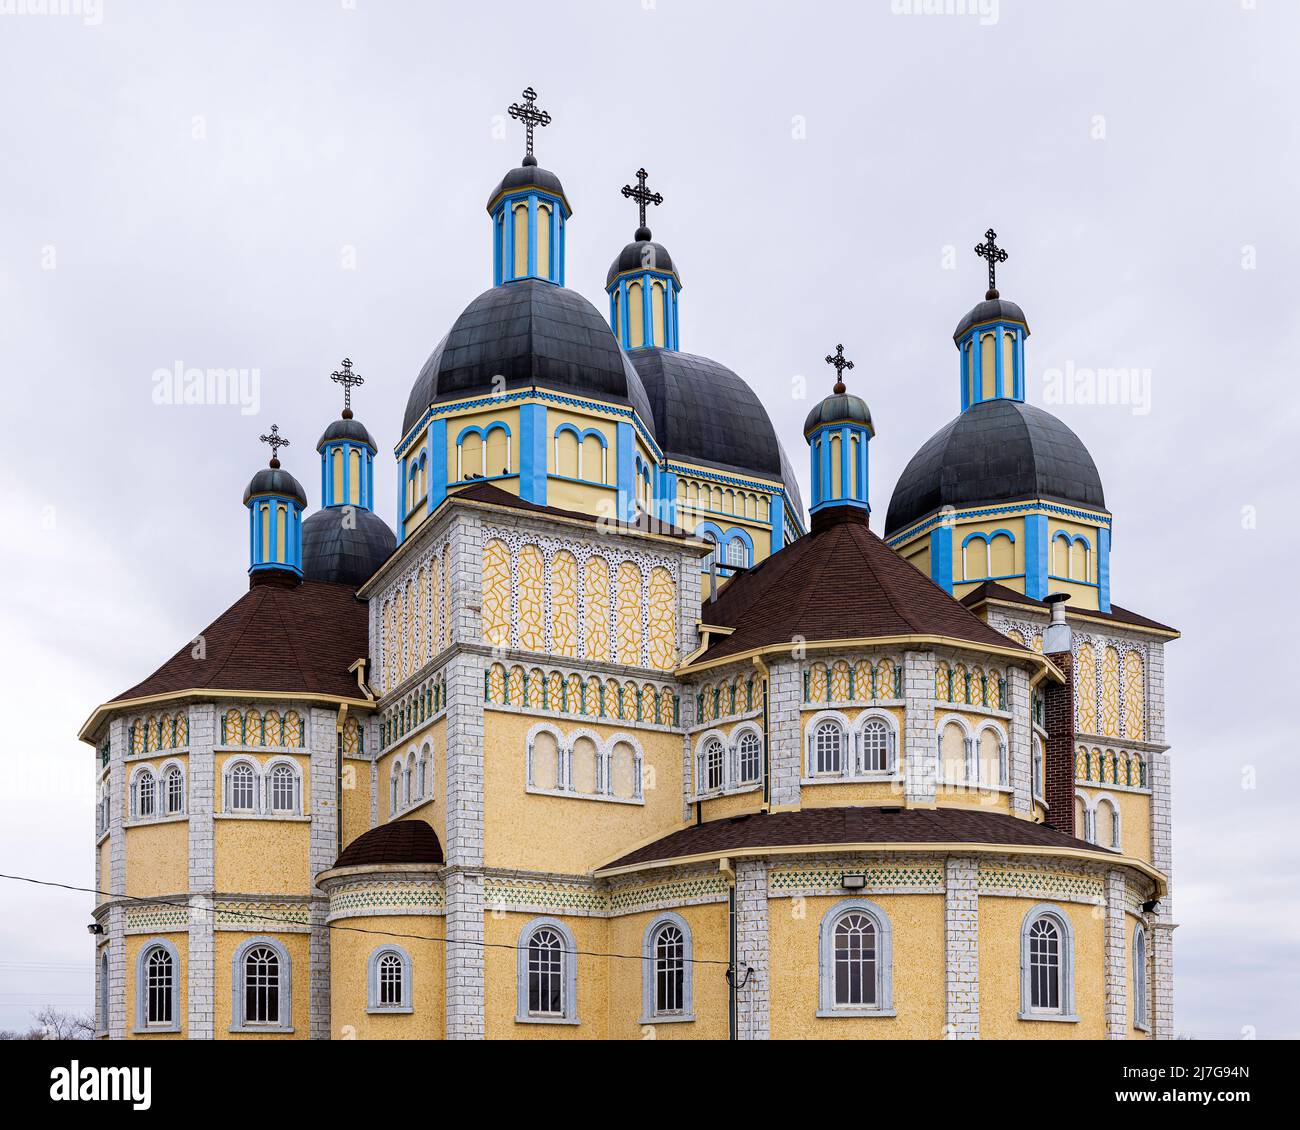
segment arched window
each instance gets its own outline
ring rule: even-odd
[[[740,536],[734,536],[727,542],[726,551],[726,565],[745,567],[749,566],[749,558],[748,547]]]
[[[652,920],[645,933],[643,944],[643,1011],[640,1024],[693,1021],[692,941],[689,926],[679,914],[664,913]]]
[[[133,789],[134,795],[133,816],[137,819],[152,819],[157,813],[156,781],[152,772],[147,769],[141,769],[136,776]]]
[[[1039,904],[1027,914],[1022,927],[1021,956],[1022,989],[1020,1018],[1075,1021],[1074,1002],[1073,935],[1068,916],[1052,904]]]
[[[263,937],[248,940],[237,949],[234,957],[233,980],[234,1001],[232,1031],[273,1029],[292,1030],[291,971],[289,955],[283,945],[273,939]]]
[[[100,950],[99,973],[99,1013],[98,1022],[96,1027],[98,1032],[107,1032],[109,1027],[109,974],[108,945],[103,945]]]
[[[721,739],[714,737],[705,742],[701,755],[699,792],[703,793],[722,789],[725,782],[725,749]]]
[[[368,1013],[409,1013],[413,1011],[412,988],[412,970],[410,955],[398,945],[384,945],[371,952],[368,964]]]
[[[256,775],[253,766],[247,762],[238,762],[227,771],[227,810],[233,812],[254,812],[256,807]]]
[[[752,784],[760,781],[762,768],[761,743],[758,734],[751,730],[745,730],[741,735],[737,744],[739,779],[740,784]]]
[[[414,798],[414,793],[413,789],[414,781],[414,754],[409,755],[405,765],[404,780],[404,796],[405,804],[409,806],[412,802]]]
[[[402,764],[400,759],[395,758],[391,767],[390,792],[390,814],[396,813],[401,807]]]
[[[1032,766],[1032,781],[1031,786],[1033,797],[1041,799],[1044,795],[1044,752],[1041,740],[1036,735],[1033,741]]]
[[[158,940],[148,942],[141,949],[136,969],[137,999],[136,1031],[179,1031],[179,1020],[177,998],[178,976],[178,962],[176,950],[169,942]]]
[[[523,1023],[577,1023],[576,994],[576,948],[572,935],[565,926],[555,919],[543,918],[529,923],[522,932],[519,947],[517,1021]]]
[[[297,814],[300,810],[300,798],[299,777],[293,766],[282,762],[272,766],[267,779],[267,811],[282,814],[288,813]]]
[[[701,535],[702,539],[710,545],[710,552],[701,560],[701,568],[703,572],[707,573],[711,572],[717,561],[717,536],[710,531],[704,531]]]
[[[183,813],[185,808],[184,795],[184,779],[181,767],[173,765],[165,771],[163,792],[164,800],[164,809],[167,815],[174,815]]]
[[[1147,954],[1147,947],[1145,929],[1140,925],[1135,928],[1132,953],[1134,997],[1133,1012],[1134,1026],[1145,1031],[1149,1029]]]
[[[431,766],[431,748],[427,742],[422,748],[418,772],[419,796],[423,798],[430,796],[432,791]]]
[[[883,909],[868,900],[846,900],[833,907],[823,918],[820,931],[820,969],[819,1016],[893,1015],[892,986],[892,927]]]
[[[859,772],[865,773],[886,771],[891,768],[891,732],[884,720],[877,718],[870,718],[861,729],[860,760]]]
[[[815,725],[810,742],[809,767],[812,775],[842,775],[844,771],[844,729],[837,720],[827,719]]]

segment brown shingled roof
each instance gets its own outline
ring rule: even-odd
[[[884,807],[835,807],[750,815],[712,821],[688,827],[628,853],[599,871],[701,855],[723,855],[745,849],[872,843],[968,843],[1076,849],[1115,854],[1048,826],[1004,814],[961,808],[912,809]]]
[[[986,580],[961,599],[962,603],[972,609],[989,600],[993,600],[1035,607],[1046,613],[1049,606],[1044,602],[996,582]],[[1096,618],[1153,630],[1177,634],[1177,629],[1113,604],[1109,613],[1091,609],[1066,607],[1067,619],[1072,616]]]
[[[705,662],[791,641],[797,636],[809,642],[917,635],[936,635],[1001,648],[1018,646],[981,620],[888,546],[869,529],[861,512],[848,507],[837,507],[814,516],[813,530],[722,587],[716,601],[703,604],[701,615],[706,624],[735,629],[715,643],[695,662]]]
[[[336,583],[307,580],[298,585],[260,584],[253,587],[203,631],[204,659],[195,659],[191,640],[150,676],[114,698],[112,702],[196,689],[305,693],[352,699],[361,697],[355,673],[348,672],[351,665],[368,654],[367,606],[356,598],[354,587]]]
[[[404,864],[443,864],[444,854],[435,831],[427,822],[419,819],[404,819],[377,826],[358,837],[345,848],[334,864],[335,868],[363,865]]]

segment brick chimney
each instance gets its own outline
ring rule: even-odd
[[[1065,684],[1046,683],[1044,693],[1044,725],[1048,733],[1045,757],[1045,798],[1049,807],[1047,824],[1071,835],[1077,835],[1074,825],[1075,727],[1072,632],[1065,620],[1065,601],[1069,599],[1066,593],[1054,593],[1045,598],[1051,607],[1051,620],[1044,634],[1044,653],[1065,675]]]

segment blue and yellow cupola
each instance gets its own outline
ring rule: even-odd
[[[365,426],[354,418],[350,405],[351,388],[364,383],[364,379],[354,373],[352,360],[345,358],[331,379],[343,385],[345,392],[345,404],[340,418],[329,425],[318,442],[317,449],[321,456],[321,503],[324,508],[347,505],[373,509],[373,459],[377,451],[377,444]]]
[[[953,336],[960,358],[962,412],[975,404],[997,399],[1025,402],[1024,346],[1030,332],[1023,311],[1017,304],[1001,299],[996,286],[996,264],[1006,260],[1007,252],[996,245],[996,232],[990,228],[985,234],[985,242],[975,246],[975,253],[988,261],[989,285],[984,301],[972,308],[960,322]]]
[[[244,503],[249,510],[250,579],[253,584],[287,575],[300,580],[302,573],[302,512],[306,505],[305,491],[294,476],[281,468],[277,450],[290,442],[279,435],[278,426],[272,425],[269,434],[259,437],[271,446],[273,453],[268,467],[258,471],[250,481],[244,495]]]
[[[622,195],[638,202],[640,219],[633,241],[625,246],[613,262],[607,274],[606,288],[610,305],[610,324],[621,346],[627,350],[652,348],[679,349],[678,304],[681,282],[671,257],[663,245],[654,241],[646,222],[646,205],[663,203],[663,196],[646,188],[647,171],[642,167],[637,173],[638,186],[624,185]]]
[[[536,92],[530,87],[523,92],[523,104],[512,104],[509,109],[510,116],[522,121],[526,129],[526,152],[521,165],[509,171],[490,195],[487,208],[493,224],[493,279],[496,286],[524,279],[538,279],[563,286],[565,277],[565,236],[567,223],[572,211],[559,178],[553,173],[538,166],[533,150],[533,129],[550,123],[550,114],[535,107]]]
[[[845,506],[869,513],[868,443],[875,433],[870,411],[864,400],[848,393],[843,380],[844,371],[853,368],[853,362],[845,359],[842,344],[825,360],[837,369],[837,380],[831,395],[819,402],[808,415],[804,427],[804,435],[810,446],[812,497],[810,512],[814,515],[831,506]]]

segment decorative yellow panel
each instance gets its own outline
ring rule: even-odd
[[[813,664],[809,674],[809,681],[808,702],[822,702],[827,700],[828,688],[828,672],[824,664]]]
[[[232,707],[226,714],[223,729],[223,744],[237,745],[242,744],[242,720],[240,712]],[[137,727],[136,736],[139,741],[139,728]],[[136,752],[141,752],[137,748]]]
[[[395,601],[389,600],[386,610],[384,632],[384,674],[385,690],[391,690],[396,684],[396,620]]]
[[[260,746],[264,742],[261,716],[254,710],[249,710],[245,716],[244,735],[244,744],[251,746]]]
[[[542,670],[538,668],[532,668],[529,673],[527,693],[527,706],[532,709],[542,709],[543,693],[546,677]]]
[[[146,750],[156,750],[160,748],[161,742],[161,736],[159,719],[155,716],[149,718],[147,725]]]
[[[504,666],[500,664],[494,664],[489,668],[488,683],[488,701],[499,704],[504,703],[506,694],[506,674]]]
[[[528,544],[519,549],[517,578],[519,647],[539,651],[544,649],[544,568],[542,552],[536,545]]]
[[[610,640],[609,631],[610,610],[609,571],[608,563],[602,557],[594,556],[588,559],[585,566],[585,637],[587,658],[608,661]]]
[[[648,610],[649,628],[649,658],[651,666],[664,670],[674,668],[677,659],[676,618],[676,586],[671,573],[660,565],[652,568],[649,584],[649,606]]]
[[[849,689],[849,681],[850,669],[848,663],[843,660],[834,662],[830,674],[830,697],[833,702],[841,703],[849,701],[850,696]]]
[[[589,676],[586,685],[586,697],[585,714],[593,716],[600,714],[601,710],[600,694],[601,688],[601,680],[595,676]]]
[[[342,749],[345,754],[360,754],[360,732],[356,717],[349,715],[345,721],[342,736]]]
[[[523,688],[524,672],[522,667],[515,665],[510,670],[507,683],[508,702],[512,705],[524,705],[524,692]]]
[[[264,723],[264,738],[266,746],[280,747],[283,741],[280,714],[276,711],[272,710],[267,712]]]
[[[965,665],[959,664],[954,671],[953,680],[953,701],[966,704],[969,700],[968,677]]]
[[[605,684],[604,712],[606,716],[616,718],[620,716],[620,694],[619,685],[614,679],[608,679]]]
[[[547,708],[556,711],[562,710],[564,702],[564,679],[559,671],[551,671],[548,676],[546,692]]]
[[[1101,733],[1108,736],[1117,736],[1119,732],[1119,709],[1120,697],[1119,674],[1119,655],[1115,647],[1107,646],[1103,653],[1101,677]]]
[[[1092,644],[1084,642],[1080,645],[1075,664],[1076,696],[1076,728],[1082,733],[1097,733],[1097,692],[1095,654]]]
[[[577,673],[571,673],[566,680],[567,701],[566,710],[572,713],[583,712],[583,693],[584,687],[582,678]]]
[[[662,725],[672,725],[674,720],[674,708],[673,693],[670,688],[663,688],[659,694],[659,703],[658,722]]]
[[[497,539],[490,539],[484,549],[482,580],[483,591],[482,608],[483,632],[486,643],[497,646],[508,646],[510,642],[510,561],[508,549],[503,542]]]
[[[638,689],[636,683],[628,682],[623,685],[623,690],[620,716],[623,720],[636,721],[638,714]]]
[[[188,746],[188,715],[183,712],[176,715],[175,726],[175,744],[179,747],[183,747]]]
[[[1008,638],[1022,645],[1024,645],[1026,641],[1024,636],[1019,630],[1013,629],[1007,633]]]
[[[1075,777],[1079,780],[1086,780],[1088,771],[1088,757],[1086,748],[1080,747],[1076,753]]]
[[[637,565],[630,561],[623,561],[618,568],[617,651],[618,661],[628,665],[635,665],[641,663],[642,624],[641,619],[641,572]]]
[[[291,748],[301,748],[305,746],[303,725],[302,720],[298,712],[291,710],[284,715],[283,730],[283,736],[284,744]]]
[[[639,710],[639,720],[652,723],[656,720],[657,710],[657,690],[653,685],[647,683],[642,686]]]
[[[854,698],[861,700],[872,698],[872,668],[869,662],[860,660],[854,664]]]
[[[431,605],[427,598],[428,587],[427,567],[421,566],[417,576],[416,591],[417,604],[415,650],[417,658],[417,667],[423,667],[430,658],[427,647],[427,642],[429,631],[429,613]]]
[[[935,696],[937,700],[943,702],[950,700],[952,689],[952,676],[951,671],[947,664],[941,662],[936,665],[936,677]]]
[[[446,549],[442,555],[442,562],[441,573],[443,585],[442,602],[443,615],[442,620],[442,647],[449,646],[451,642],[453,609],[452,598],[452,586],[450,550]],[[508,620],[508,605],[507,607],[507,622]]]
[[[1125,657],[1124,690],[1125,724],[1126,734],[1130,739],[1141,740],[1145,739],[1144,684],[1144,670],[1142,655],[1136,651],[1129,651]]]
[[[561,549],[552,559],[551,574],[552,652],[569,657],[578,657],[578,576],[576,560],[570,552]]]
[[[1043,654],[1043,638],[1041,633],[1036,633],[1033,637],[1031,644],[1031,650],[1032,650],[1039,654]]]

